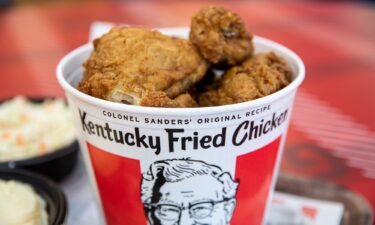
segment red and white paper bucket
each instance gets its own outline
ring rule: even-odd
[[[228,225],[262,225],[273,191],[289,123],[295,94],[305,75],[304,63],[295,53],[281,45],[263,38],[255,37],[254,41],[256,52],[273,51],[287,61],[294,74],[294,81],[283,89],[266,97],[247,102],[225,106],[194,108],[157,108],[134,106],[111,102],[89,96],[77,90],[76,86],[82,77],[83,72],[82,63],[86,60],[93,49],[92,44],[87,44],[74,50],[62,59],[57,68],[58,81],[65,90],[69,103],[74,113],[75,122],[86,165],[96,192],[104,223],[108,225]],[[161,31],[171,35],[188,37],[188,29],[166,29]]]

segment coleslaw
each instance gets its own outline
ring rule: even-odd
[[[17,96],[11,100],[7,101],[0,105],[0,161],[21,160],[46,154],[58,150],[58,149],[71,143],[75,140],[75,130],[72,120],[72,116],[67,105],[63,99],[55,99],[47,100],[41,103],[34,103],[22,96]]]

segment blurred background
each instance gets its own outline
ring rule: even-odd
[[[0,6],[3,7],[8,7],[14,5],[12,6],[23,4],[53,4],[67,2],[75,3],[94,2],[131,2],[131,1],[135,2],[140,1],[138,0],[124,0],[120,1],[120,0],[116,1],[96,0],[0,0]],[[301,2],[362,2],[366,3],[367,2],[372,3],[370,2],[375,2],[375,0],[250,0],[248,1],[257,2],[296,2],[294,3]],[[178,1],[180,2],[184,0],[141,0],[139,0],[141,1]],[[227,0],[227,2],[231,2],[234,4],[239,1],[246,1],[244,0]],[[190,0],[193,1],[200,1],[198,0]]]

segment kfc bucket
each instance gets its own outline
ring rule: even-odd
[[[73,51],[63,58],[57,68],[58,81],[65,91],[73,112],[81,146],[84,154],[87,168],[90,173],[97,195],[98,204],[103,214],[103,223],[110,225],[180,225],[203,224],[259,225],[263,222],[278,172],[295,94],[304,77],[305,71],[304,66],[300,58],[290,50],[274,42],[255,36],[254,41],[256,52],[273,51],[287,61],[293,73],[293,81],[286,87],[268,96],[247,102],[223,106],[194,108],[157,108],[136,106],[110,102],[87,95],[77,90],[76,86],[83,73],[82,63],[87,59],[93,48],[89,43]],[[188,37],[188,29],[160,29],[165,34]]]

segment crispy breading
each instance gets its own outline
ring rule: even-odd
[[[186,93],[182,94],[178,96],[174,99],[170,99],[165,92],[159,91],[155,91],[147,93],[144,97],[143,97],[141,102],[140,103],[141,106],[160,107],[175,108],[180,108],[197,107],[198,105],[196,101],[192,98],[190,94]]]
[[[78,89],[92,96],[116,102],[122,102],[128,104],[139,105],[145,95],[153,91],[164,91],[169,98],[174,98],[187,90],[195,83],[202,79],[208,67],[208,63],[202,58],[196,49],[188,40],[164,35],[159,32],[143,28],[114,28],[108,33],[94,41],[94,49],[89,58],[84,64],[85,72],[83,80],[79,84]]]
[[[202,9],[192,17],[191,24],[190,39],[198,48],[203,57],[213,64],[230,65],[235,65],[243,61],[253,53],[252,35],[247,30],[242,20],[238,15],[220,7],[212,6]]]
[[[292,81],[292,74],[290,69],[285,61],[272,52],[267,53],[263,53],[255,55],[245,61],[239,66],[235,66],[228,70],[223,76],[218,88],[213,90],[210,90],[201,94],[199,98],[199,102],[200,106],[207,106],[224,105],[243,102],[269,95],[287,86]]]

